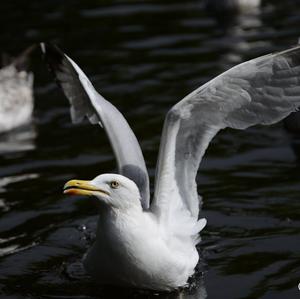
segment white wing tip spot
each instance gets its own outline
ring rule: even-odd
[[[46,53],[46,48],[44,43],[42,41],[40,44],[41,49],[44,54]]]

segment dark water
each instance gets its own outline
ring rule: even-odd
[[[81,269],[80,259],[93,240],[97,211],[92,201],[86,199],[62,196],[62,185],[71,178],[90,179],[101,173],[114,171],[115,163],[108,141],[103,131],[86,123],[75,126],[70,122],[67,100],[53,82],[37,52],[34,58],[36,110],[33,124],[0,137],[0,286],[1,298],[81,298],[214,298],[262,298],[266,299],[299,298],[298,284],[300,280],[300,243],[299,160],[297,156],[297,141],[284,130],[281,124],[271,127],[258,127],[243,131],[225,130],[214,139],[201,166],[198,178],[199,191],[204,197],[203,214],[208,220],[208,227],[202,232],[203,240],[199,247],[201,258],[200,269],[192,289],[172,294],[159,294],[112,288],[102,288],[91,282]],[[121,110],[134,130],[141,143],[152,180],[154,173],[162,123],[167,110],[189,92],[234,64],[268,52],[283,49],[295,44],[300,34],[300,1],[264,1],[261,10],[242,16],[228,29],[216,23],[213,17],[207,15],[200,1],[40,1],[1,1],[1,49],[16,54],[33,42],[50,39],[61,45],[69,55],[73,57],[90,76],[98,90]]]

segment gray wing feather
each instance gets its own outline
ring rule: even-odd
[[[170,214],[176,209],[184,207],[193,218],[198,217],[199,203],[195,178],[203,155],[211,140],[219,130],[228,127],[238,129],[243,129],[258,124],[268,125],[280,121],[300,106],[300,46],[275,54],[271,54],[254,59],[236,66],[202,86],[187,96],[169,111],[165,120],[157,168],[154,200],[151,208],[161,217],[170,218]]]
[[[40,44],[44,53],[46,61],[54,74],[59,84],[62,88],[71,105],[71,115],[73,122],[79,122],[86,116],[92,124],[100,124],[104,129],[109,138],[111,144],[117,161],[118,169],[119,173],[133,180],[137,185],[141,194],[141,202],[144,209],[148,209],[149,205],[149,179],[143,155],[137,139],[122,114],[109,102],[102,97],[94,88],[92,84],[75,62],[56,47],[46,44]]]

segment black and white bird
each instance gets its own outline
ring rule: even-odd
[[[212,138],[221,130],[225,128],[244,129],[257,124],[269,125],[278,122],[297,109],[300,104],[300,46],[277,53],[263,56],[235,66],[192,92],[170,109],[166,116],[162,134],[155,181],[155,189],[153,198],[150,205],[149,180],[142,152],[135,136],[125,119],[117,109],[97,92],[87,77],[74,61],[54,46],[42,43],[41,48],[47,62],[71,104],[71,114],[73,121],[79,121],[86,117],[94,124],[100,124],[108,136],[115,155],[119,174],[102,174],[89,181],[71,180],[65,184],[64,191],[67,194],[94,196],[98,199],[100,207],[96,241],[85,256],[83,262],[86,269],[99,283],[127,286],[157,290],[172,290],[186,285],[189,277],[193,274],[199,258],[196,246],[200,239],[200,232],[206,224],[206,219],[199,219],[199,200],[195,178],[202,158]]]
[[[34,50],[35,46],[32,46],[28,48],[19,56],[11,62],[4,66],[0,70],[0,133],[5,132],[25,124],[31,120],[34,105],[33,88],[33,82],[34,78],[33,73],[28,71],[29,57],[30,53]],[[5,65],[8,62],[4,62]]]

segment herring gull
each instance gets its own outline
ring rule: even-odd
[[[108,136],[117,161],[118,174],[102,174],[89,181],[71,180],[65,184],[64,193],[78,195],[95,196],[99,202],[99,216],[96,240],[83,259],[85,269],[100,283],[158,290],[170,290],[185,286],[189,277],[193,274],[199,258],[196,245],[200,240],[199,232],[207,225],[205,218],[199,219],[199,200],[195,178],[203,155],[213,137],[223,128],[245,129],[256,124],[270,125],[279,121],[300,107],[300,46],[277,53],[263,56],[238,65],[223,73],[194,91],[170,109],[166,116],[163,129],[155,179],[155,192],[150,206],[149,180],[142,152],[135,136],[125,119],[117,109],[97,92],[87,77],[75,62],[53,45],[42,43],[41,48],[47,63],[70,102],[72,120],[77,122],[86,117],[94,124],[100,124]]]
[[[0,69],[0,133],[8,131],[25,124],[29,122],[32,116],[34,103],[33,94],[33,74],[27,71],[28,56],[36,46],[32,46],[28,48],[9,64]]]

